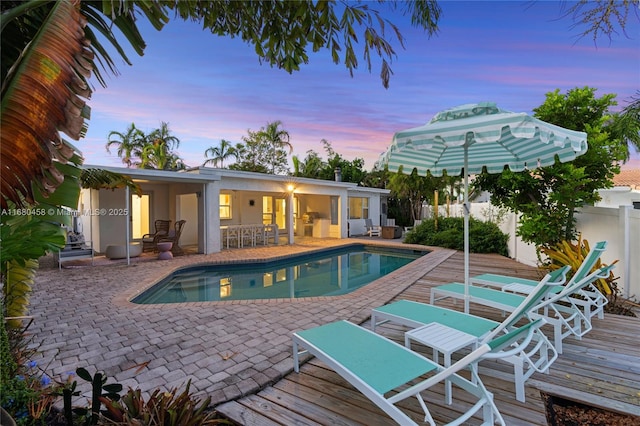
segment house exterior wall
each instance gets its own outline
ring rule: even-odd
[[[350,190],[347,197],[352,197],[369,198],[369,218],[371,219],[374,226],[380,226],[384,221],[386,224],[386,213],[383,219],[382,210],[382,205],[383,199],[386,204],[386,193],[382,197],[380,193],[372,193],[368,191],[354,190]],[[362,235],[366,234],[366,229],[365,218],[361,219],[348,219],[349,236]],[[348,217],[348,199],[345,208],[345,217]]]
[[[167,219],[173,222],[183,219],[187,220],[181,239],[181,244],[197,244],[199,253],[213,253],[221,251],[221,226],[239,224],[255,224],[263,222],[262,197],[266,195],[286,200],[285,210],[290,217],[292,211],[288,186],[294,186],[293,194],[298,200],[297,218],[310,211],[318,212],[323,225],[328,224],[328,233],[324,225],[322,235],[337,238],[348,238],[348,197],[352,194],[370,198],[370,216],[376,224],[380,222],[380,197],[386,197],[389,191],[375,188],[359,188],[353,183],[328,181],[207,168],[192,169],[187,173],[103,167],[110,171],[128,175],[139,184],[143,192],[150,195],[149,221],[152,229],[154,220]],[[128,216],[103,216],[85,224],[84,229],[89,229],[97,251],[104,252],[107,246],[113,244],[121,245],[129,240],[126,232]],[[125,189],[113,190],[83,190],[82,204],[91,204],[84,209],[126,209],[127,202]],[[232,194],[232,218],[223,220],[219,218],[220,206],[219,197],[222,192]],[[337,198],[338,223],[330,223],[332,197]],[[287,236],[290,242],[293,238],[294,219],[287,219]]]
[[[627,187],[618,187],[610,189],[598,191],[601,197],[601,201],[600,201],[594,205],[598,207],[616,207],[620,205],[633,205],[634,202],[640,202],[640,190],[633,190]]]
[[[128,241],[128,237],[125,230],[127,225],[128,215],[120,214],[108,214],[112,212],[118,213],[120,210],[125,208],[125,190],[101,190],[97,193],[99,198],[98,205],[93,209],[99,209],[99,212],[105,212],[105,214],[99,214],[94,217],[98,225],[97,229],[99,236],[97,243],[93,249],[104,254],[108,245],[125,245]]]

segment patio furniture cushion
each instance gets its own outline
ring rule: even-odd
[[[160,238],[165,237],[168,235],[170,228],[171,220],[155,220],[154,224],[155,232],[152,234],[147,234],[143,235],[142,240],[143,246],[142,250],[146,252],[147,251],[156,251],[156,245]]]
[[[171,253],[176,256],[184,254],[183,250],[179,244],[180,238],[184,227],[186,223],[186,220],[181,220],[174,223],[174,230],[170,231],[165,236],[161,236],[156,243],[163,242],[172,242]]]

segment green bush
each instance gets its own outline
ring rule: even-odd
[[[437,228],[434,220],[425,220],[406,235],[404,243],[418,244],[448,248],[458,250],[464,250],[464,218],[438,218]],[[484,222],[470,217],[469,222],[469,249],[471,253],[495,253],[506,256],[508,255],[507,243],[509,236],[500,231],[497,225],[491,222]]]

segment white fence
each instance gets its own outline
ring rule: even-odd
[[[606,265],[618,259],[614,274],[619,277],[617,282],[618,288],[624,297],[630,297],[640,301],[640,210],[635,209],[630,205],[615,207],[583,207],[577,215],[577,229],[591,245],[598,241],[607,240],[607,249],[601,258]],[[539,263],[534,245],[525,243],[519,238],[515,236],[517,227],[516,215],[512,213],[502,213],[496,208],[487,203],[471,203],[471,215],[476,219],[498,222],[501,230],[510,236],[508,244],[509,255],[517,261],[534,266]],[[449,211],[450,216],[462,216],[462,205],[451,205]],[[442,218],[448,215],[444,206],[440,206],[439,213]]]

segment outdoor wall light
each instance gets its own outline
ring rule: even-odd
[[[293,192],[295,188],[294,185],[290,184],[287,187],[287,191],[289,192]]]

